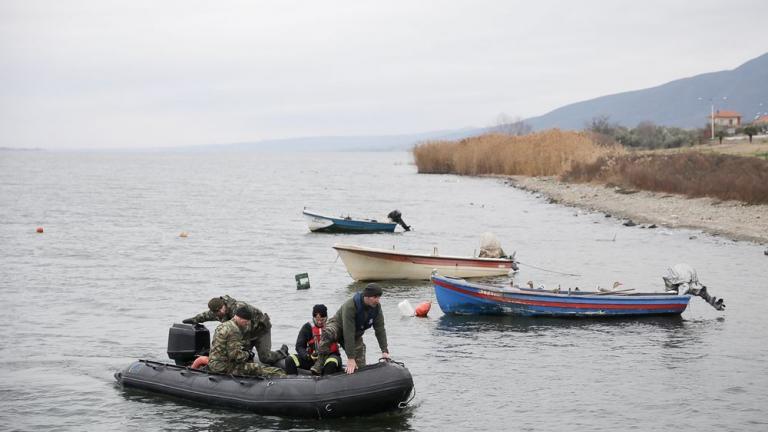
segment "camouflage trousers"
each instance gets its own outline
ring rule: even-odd
[[[348,355],[347,349],[352,347],[344,347],[339,337],[342,331],[342,324],[334,320],[330,320],[323,331],[320,342],[318,346],[318,358],[312,367],[312,371],[319,374],[328,358],[331,354],[330,349],[330,345],[335,342],[342,346]],[[365,366],[366,362],[366,347],[362,334],[359,336],[355,335],[354,342],[355,346],[354,348],[355,354],[354,359],[358,368]]]
[[[228,373],[233,375],[254,376],[272,377],[279,376],[286,376],[285,372],[280,368],[265,366],[258,363],[249,363],[239,364],[233,367]]]
[[[250,330],[250,329],[245,332],[244,337],[248,342],[244,345],[245,350],[249,352],[255,346],[259,361],[265,364],[273,364],[281,359],[285,358],[285,354],[280,351],[272,351],[271,348],[272,344],[271,339],[271,325],[265,329],[263,326],[254,331]]]

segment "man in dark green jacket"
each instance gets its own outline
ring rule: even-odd
[[[373,327],[383,358],[389,358],[389,354],[383,313],[380,303],[380,299],[383,291],[379,285],[371,283],[361,292],[357,293],[343,304],[328,322],[322,335],[318,350],[319,357],[311,369],[314,374],[320,374],[326,359],[330,354],[330,348],[332,343],[336,342],[341,344],[347,356],[346,374],[352,374],[358,368],[366,365],[366,347],[363,341],[363,334],[368,328]]]
[[[240,306],[235,312],[233,318],[219,325],[215,331],[208,363],[208,370],[217,373],[240,375],[279,376],[286,375],[282,369],[266,366],[252,362],[254,355],[253,351],[244,349],[243,345],[242,330],[247,329],[253,317],[251,309],[245,306]]]
[[[242,332],[245,350],[249,351],[255,346],[261,363],[272,364],[286,357],[288,353],[288,345],[283,345],[280,351],[271,351],[271,324],[269,316],[246,302],[239,301],[227,295],[221,297],[214,297],[208,303],[209,310],[182,321],[187,324],[196,324],[211,321],[225,322],[231,320],[239,307],[244,307],[250,310],[252,318]]]

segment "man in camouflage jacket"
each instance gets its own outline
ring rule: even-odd
[[[252,311],[247,306],[240,306],[236,311],[233,318],[219,325],[215,331],[208,363],[208,369],[212,372],[237,375],[256,375],[269,377],[285,375],[284,371],[278,368],[265,366],[252,362],[254,355],[253,351],[243,349],[243,335],[242,330],[248,328],[253,317]]]
[[[181,322],[189,324],[196,324],[211,321],[225,322],[231,320],[238,308],[243,307],[250,311],[252,316],[247,325],[242,331],[243,347],[248,352],[255,346],[257,351],[259,360],[266,364],[272,364],[286,357],[288,352],[288,345],[283,345],[280,351],[271,351],[271,324],[269,316],[258,309],[246,303],[226,295],[221,297],[214,297],[208,303],[208,310]]]

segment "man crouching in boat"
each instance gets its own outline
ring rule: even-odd
[[[221,324],[216,328],[209,356],[208,370],[217,373],[240,375],[279,376],[285,375],[284,371],[278,368],[265,366],[252,362],[254,355],[254,351],[247,351],[243,349],[243,335],[242,331],[248,327],[253,317],[253,313],[248,307],[240,306],[236,311],[232,319]]]
[[[279,351],[271,351],[271,324],[269,316],[257,308],[245,302],[239,301],[227,295],[221,297],[214,297],[208,303],[208,310],[188,319],[181,321],[186,324],[197,324],[212,321],[224,322],[233,319],[235,311],[241,307],[245,307],[249,309],[252,315],[247,326],[242,330],[244,350],[250,351],[255,346],[260,362],[267,364],[273,364],[288,356],[288,347],[284,344]]]
[[[318,350],[318,358],[310,370],[315,374],[320,374],[327,358],[331,353],[331,344],[340,342],[348,358],[347,360],[346,373],[351,375],[358,368],[366,365],[366,347],[363,341],[363,334],[369,327],[374,327],[375,333],[383,358],[390,358],[389,354],[383,313],[380,303],[380,298],[383,292],[379,285],[371,283],[361,292],[357,293],[343,304],[332,318],[328,322],[325,330],[322,334]]]
[[[320,343],[321,336],[325,329],[327,318],[327,307],[323,304],[318,304],[313,307],[312,314],[313,317],[312,322],[308,322],[303,325],[298,335],[295,348],[297,353],[290,355],[286,362],[286,373],[296,375],[298,372],[298,368],[306,369],[310,369],[318,358],[318,347]],[[322,374],[325,375],[331,374],[339,371],[341,365],[338,344],[334,342],[330,346],[330,354],[322,365]]]

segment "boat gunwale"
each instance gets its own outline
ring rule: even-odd
[[[371,219],[361,219],[351,218],[347,219],[343,217],[334,217],[310,212],[304,209],[301,214],[312,217],[316,217],[329,220],[335,223],[338,221],[340,223],[349,223],[358,222],[368,224],[377,224],[389,226],[397,226],[397,222],[383,222]]]
[[[338,251],[340,250],[354,253],[358,252],[360,253],[377,254],[402,257],[413,257],[427,259],[467,261],[465,262],[477,261],[487,263],[512,264],[515,260],[508,258],[469,257],[454,256],[450,255],[434,255],[419,253],[399,252],[391,250],[344,244],[335,244],[331,247]]]

